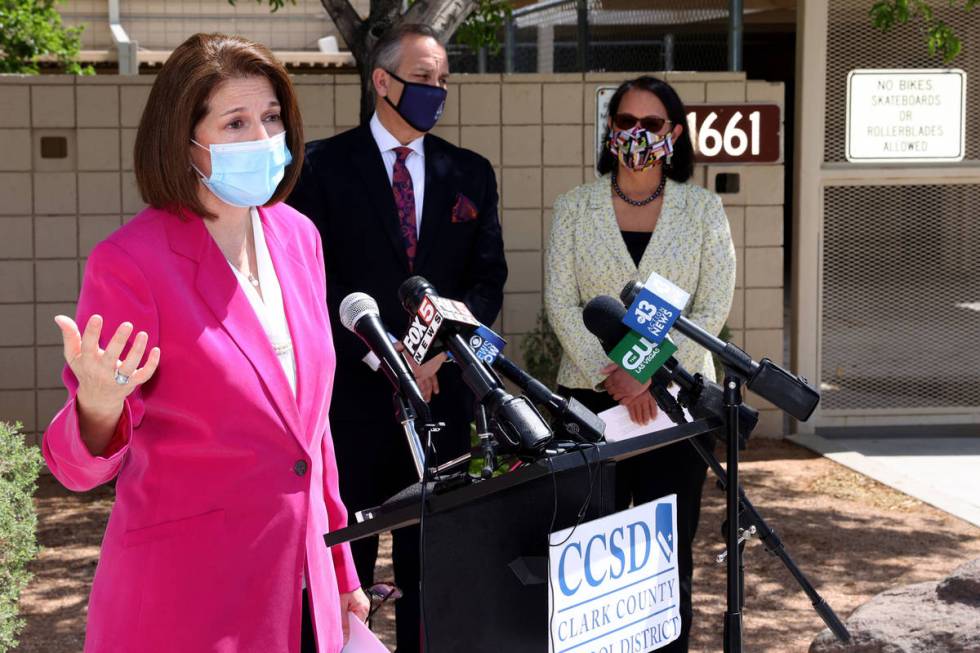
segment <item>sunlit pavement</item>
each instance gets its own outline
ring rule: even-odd
[[[794,435],[789,439],[856,471],[980,527],[980,424],[969,427],[956,429],[958,437],[947,437],[951,429],[925,426],[892,428],[878,427],[873,437],[853,437],[853,432],[839,438],[832,430],[824,435]]]

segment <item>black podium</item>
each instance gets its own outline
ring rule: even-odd
[[[548,533],[573,526],[582,507],[588,502],[583,522],[614,513],[615,462],[722,428],[719,420],[700,420],[622,441],[606,443],[544,459],[494,479],[474,483],[454,490],[427,495],[424,517],[423,596],[428,653],[544,653],[548,639]],[[328,547],[420,522],[421,502],[417,500],[389,510],[375,510],[369,519],[324,536]]]

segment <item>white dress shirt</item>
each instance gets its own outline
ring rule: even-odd
[[[250,210],[257,266],[257,276],[262,292],[261,296],[243,272],[229,262],[254,310],[278,358],[295,398],[297,381],[295,355],[285,313],[281,289],[264,236],[261,220],[256,208],[252,206]]]
[[[405,163],[411,177],[414,191],[417,235],[420,235],[425,184],[425,170],[423,136],[416,139],[405,146],[413,150],[408,156]],[[403,146],[383,125],[375,112],[370,122],[371,133],[381,153],[390,184],[393,178],[393,169],[397,156],[395,149]]]

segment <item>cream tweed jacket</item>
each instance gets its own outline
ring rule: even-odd
[[[598,371],[610,362],[596,338],[584,327],[581,308],[591,299],[600,295],[617,296],[628,281],[644,281],[654,271],[690,293],[691,298],[683,312],[688,318],[713,334],[719,333],[729,314],[735,283],[736,258],[727,218],[718,196],[696,185],[667,180],[660,217],[638,267],[634,263],[623,240],[614,212],[610,177],[606,175],[593,182],[576,187],[556,200],[550,237],[546,247],[544,303],[549,320],[563,348],[557,383],[567,387],[597,389],[604,378]],[[706,378],[715,380],[710,353],[672,329],[671,337],[678,346],[677,359],[691,374],[701,372]]]

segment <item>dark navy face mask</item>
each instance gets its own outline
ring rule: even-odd
[[[392,107],[411,127],[420,132],[427,132],[431,130],[442,115],[447,95],[447,90],[437,86],[413,82],[407,82],[390,71],[386,71],[393,78],[403,84],[403,90],[397,105],[392,102],[388,96],[383,97]]]

